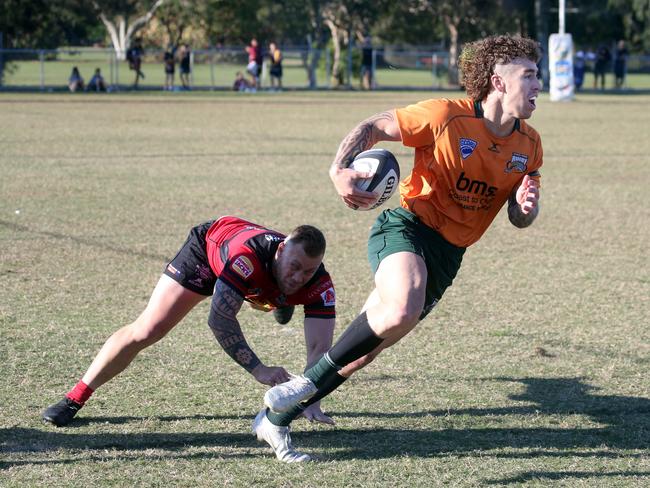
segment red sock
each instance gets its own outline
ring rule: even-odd
[[[80,380],[72,390],[66,394],[66,397],[70,399],[83,406],[93,393],[95,391],[92,389],[82,381]]]

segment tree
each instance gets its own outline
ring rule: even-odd
[[[56,48],[62,45],[82,45],[88,43],[90,38],[94,37],[100,24],[93,12],[83,6],[83,0],[59,0],[55,2],[44,0],[0,0],[0,30],[3,34],[3,48]]]
[[[93,0],[92,4],[100,19],[106,28],[110,37],[118,59],[124,60],[132,39],[138,31],[146,26],[153,16],[156,11],[166,0],[152,0],[148,1],[144,0]]]
[[[625,36],[632,46],[634,48],[648,52],[650,51],[650,0],[609,0],[608,5],[622,15]]]
[[[336,86],[344,84],[341,54],[344,46],[351,50],[355,39],[362,42],[380,16],[385,10],[383,5],[389,2],[378,0],[340,0],[323,2],[321,14],[324,23],[330,31],[333,49],[332,80]]]
[[[170,46],[175,49],[187,33],[194,34],[195,40],[204,39],[204,35],[196,33],[201,30],[200,20],[202,16],[202,9],[203,3],[195,0],[166,0],[164,4],[156,11],[155,17],[151,22],[151,27],[148,31],[146,36],[148,40],[154,39],[156,43],[161,46]]]

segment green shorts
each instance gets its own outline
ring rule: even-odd
[[[384,210],[376,220],[371,230],[368,245],[368,257],[373,273],[376,273],[380,263],[385,257],[398,252],[409,252],[419,255],[424,259],[427,270],[426,298],[424,308],[420,317],[421,321],[433,308],[442,297],[445,290],[450,286],[460,267],[465,248],[456,246],[448,242],[437,232],[421,222],[416,215],[403,208]]]

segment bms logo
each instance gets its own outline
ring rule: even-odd
[[[513,152],[512,155],[511,160],[506,163],[506,167],[504,171],[506,173],[516,172],[517,173],[524,173],[527,169],[527,165],[528,157],[529,156]]]

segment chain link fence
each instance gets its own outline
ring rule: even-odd
[[[447,53],[418,50],[407,50],[390,48],[372,49],[372,66],[362,66],[360,50],[355,50],[352,57],[346,51],[342,52],[338,73],[333,73],[333,56],[330,50],[319,51],[306,48],[288,48],[282,50],[283,66],[282,87],[288,89],[362,88],[363,71],[370,74],[366,88],[440,88],[445,86],[448,62]],[[39,50],[19,49],[0,49],[0,90],[47,91],[66,90],[73,67],[77,67],[86,83],[99,67],[110,91],[127,90],[133,87],[136,75],[126,60],[120,60],[113,49],[82,48],[74,49]],[[250,81],[250,76],[246,70],[248,59],[244,48],[221,48],[206,50],[193,50],[191,56],[190,87],[196,90],[231,90],[238,72]],[[138,88],[146,90],[161,90],[165,84],[164,50],[146,50],[142,60],[141,70],[145,77],[139,81]],[[269,61],[265,57],[259,81],[260,89],[270,88]],[[174,77],[174,89],[180,89],[179,66],[177,61]]]

